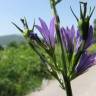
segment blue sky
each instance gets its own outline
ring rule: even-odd
[[[49,25],[50,18],[51,20],[52,15],[50,7],[49,0],[0,0],[0,35],[13,34],[20,34],[20,33],[11,23],[11,21],[15,22],[18,25],[22,27],[22,25],[20,21],[20,17],[21,18],[25,16],[27,18],[30,28],[32,27],[33,21],[35,17],[37,25],[39,22],[38,23],[38,18],[40,17],[44,19]],[[75,26],[76,22],[76,21],[69,8],[70,8],[71,5],[74,11],[77,15],[78,17],[79,15],[79,0],[63,0],[57,7],[59,15],[60,15],[61,23],[61,25],[66,26],[64,27],[69,26],[70,26],[74,24]],[[96,6],[96,0],[87,0],[88,2],[88,9],[90,5],[91,6],[93,7]],[[96,18],[96,8],[95,11],[91,19],[91,25],[93,22],[94,18]]]

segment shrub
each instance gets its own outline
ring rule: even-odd
[[[0,56],[0,96],[22,96],[30,91],[35,90],[35,89],[40,87],[43,78],[47,78],[51,76],[45,72],[47,69],[46,65],[42,64],[41,64],[40,60],[30,48],[30,47],[22,45],[16,48],[12,47],[8,48],[3,51],[1,51]]]

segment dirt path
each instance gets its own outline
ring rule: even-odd
[[[92,68],[90,70],[84,74],[80,76],[74,80],[72,82],[73,96],[96,96],[96,66]],[[50,81],[49,81],[48,85],[41,90],[39,91],[34,92],[26,96],[66,96],[65,93],[60,87],[57,81],[56,80],[52,80]]]

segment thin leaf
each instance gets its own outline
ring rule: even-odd
[[[27,21],[25,16],[24,18],[25,24],[26,29],[29,29]]]
[[[11,22],[19,31],[23,33],[23,30],[19,27],[13,22]]]
[[[76,19],[78,22],[79,20],[75,14],[72,8],[71,7],[70,5],[70,9],[72,13]]]
[[[89,19],[90,19],[95,9],[95,5],[91,13],[90,14]]]

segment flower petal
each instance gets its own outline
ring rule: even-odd
[[[43,37],[46,43],[49,43],[49,39],[45,32],[40,26],[36,25],[35,26],[41,34]]]
[[[53,48],[55,45],[55,34],[56,36],[55,27],[55,17],[53,17],[50,23],[50,29],[49,27],[50,35],[50,42]]]
[[[45,21],[42,20],[44,19],[39,18],[42,28],[46,35],[47,36],[49,37],[49,31],[47,26],[45,22]]]
[[[60,30],[60,33],[62,41],[63,46],[67,49],[68,47],[68,43],[67,45],[68,41],[67,43],[68,39],[66,35],[66,33],[64,28],[63,26]]]
[[[93,35],[93,27],[91,25],[89,28],[88,37],[86,43],[85,48],[87,48],[94,42]]]
[[[96,54],[89,54],[86,52],[84,53],[82,54],[84,55],[82,55],[79,63],[76,68],[76,73],[79,74],[83,73],[84,72],[90,67],[96,64]]]

